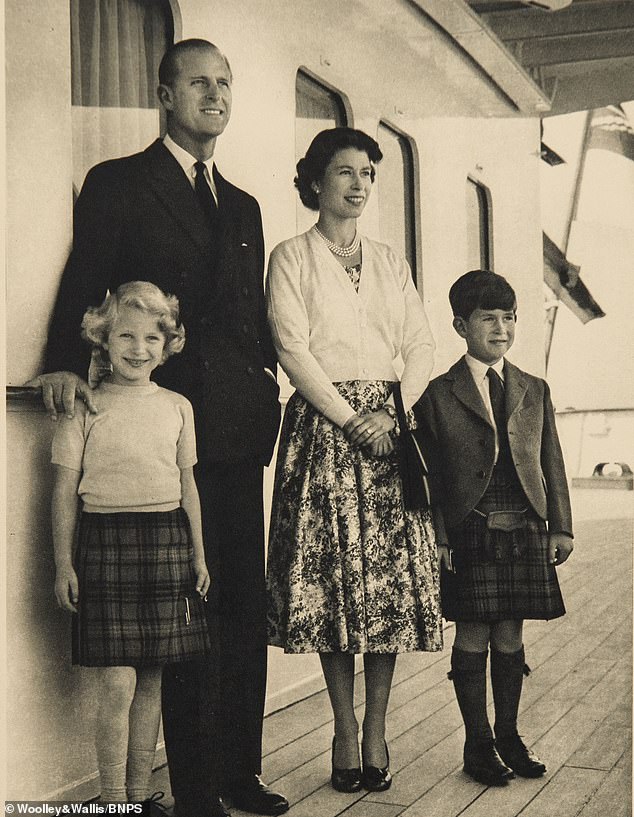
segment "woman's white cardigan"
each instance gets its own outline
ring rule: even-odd
[[[362,271],[358,295],[343,266],[333,256],[313,227],[308,232],[280,243],[271,253],[266,288],[268,317],[280,363],[295,388],[306,400],[338,426],[342,426],[355,412],[334,386],[334,382],[354,380],[398,380],[397,369],[404,365],[401,377],[403,399],[406,411],[418,399],[426,387],[432,370],[434,343],[421,299],[414,285],[408,264],[388,246],[362,237]]]

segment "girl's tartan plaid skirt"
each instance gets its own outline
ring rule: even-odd
[[[75,560],[79,586],[78,614],[73,617],[73,663],[85,666],[148,666],[193,659],[207,655],[210,650],[204,602],[195,590],[189,522],[184,510],[180,508],[168,512],[82,513],[79,524],[77,554]]]
[[[481,512],[472,511],[460,525],[448,531],[449,543],[453,550],[455,573],[450,573],[443,568],[441,574],[441,594],[443,615],[446,620],[491,622],[505,620],[536,619],[553,619],[566,614],[555,568],[548,560],[548,535],[545,522],[534,513],[515,475],[511,479],[496,468],[486,492],[477,507]],[[485,515],[494,510],[517,510],[526,509],[526,539],[520,555],[495,560],[487,546],[487,524]]]

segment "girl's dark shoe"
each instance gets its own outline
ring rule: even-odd
[[[363,764],[362,783],[363,787],[367,790],[376,792],[385,791],[390,788],[392,781],[392,776],[389,767],[389,752],[386,742],[385,747],[387,761],[386,766],[382,768]]]
[[[332,764],[331,783],[334,789],[340,792],[347,793],[354,793],[360,791],[362,787],[361,776],[362,778],[361,768],[336,768],[334,764],[334,758],[336,735],[332,742]]]
[[[489,740],[472,745],[465,745],[464,754],[464,771],[476,781],[488,786],[505,786],[514,776],[513,770],[505,765],[495,747],[493,740]]]
[[[524,744],[519,735],[509,736],[511,737],[496,738],[496,747],[498,752],[504,763],[512,769],[517,774],[522,777],[533,778],[541,777],[546,771],[546,767],[528,747]]]
[[[144,815],[149,815],[149,817],[165,817],[169,814],[170,810],[167,806],[160,802],[165,796],[164,792],[158,791],[152,794],[149,798],[142,802]]]

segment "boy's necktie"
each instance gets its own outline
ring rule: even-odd
[[[213,229],[216,227],[218,218],[218,208],[213,194],[205,176],[205,165],[201,162],[195,162],[195,191],[206,218]]]
[[[512,463],[512,459],[508,440],[507,423],[505,404],[505,391],[503,382],[500,376],[494,369],[490,367],[487,372],[487,377],[489,381],[489,392],[494,419],[497,431],[498,447],[498,457],[497,462],[504,466]]]
[[[490,366],[486,375],[489,381],[489,392],[494,419],[499,435],[502,435],[506,429],[506,416],[504,387],[502,379],[494,369]]]

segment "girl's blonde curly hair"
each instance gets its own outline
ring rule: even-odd
[[[127,306],[135,308],[155,317],[166,339],[161,362],[165,362],[169,356],[181,352],[185,343],[185,330],[179,319],[179,302],[175,296],[166,294],[153,283],[146,281],[133,281],[120,285],[115,293],[109,293],[101,305],[96,307],[89,307],[83,317],[81,336],[94,346],[103,348],[117,317],[120,306]]]

